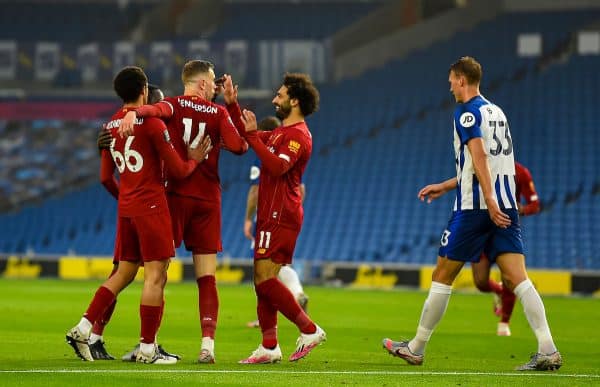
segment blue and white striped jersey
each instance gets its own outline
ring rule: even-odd
[[[516,189],[513,145],[507,119],[501,108],[479,95],[465,103],[457,106],[454,113],[454,146],[458,186],[456,190],[457,194],[454,211],[479,209],[487,209],[479,183],[476,176],[471,156],[467,146],[468,140],[482,136],[490,170],[491,179],[499,206],[504,209],[517,208],[515,196]]]

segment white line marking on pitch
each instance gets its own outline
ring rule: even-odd
[[[0,370],[0,373],[60,373],[67,374],[71,373],[75,374],[82,373],[111,373],[115,374],[130,373],[182,373],[215,374],[223,373],[256,374],[304,374],[327,375],[411,375],[434,376],[501,376],[516,377],[521,376],[546,377],[581,378],[600,378],[599,374],[564,374],[549,372],[527,373],[518,373],[512,372],[508,373],[494,372],[439,372],[433,371],[429,372],[375,371],[313,371],[275,370],[212,370],[182,369],[172,370],[166,369],[162,370],[158,369],[131,370],[117,369],[64,369],[54,370],[32,369],[30,370]]]

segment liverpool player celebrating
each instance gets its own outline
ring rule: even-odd
[[[171,221],[162,179],[162,165],[163,161],[169,173],[182,178],[189,176],[210,150],[210,143],[205,139],[197,149],[187,149],[190,160],[183,162],[174,149],[164,123],[156,119],[138,119],[135,123],[139,133],[126,139],[117,138],[116,130],[124,114],[146,102],[148,94],[148,81],[143,71],[137,67],[126,67],[117,74],[114,81],[114,88],[124,104],[107,125],[107,129],[112,130],[113,140],[110,147],[110,154],[120,174],[120,183],[118,201],[118,236],[120,255],[120,262],[116,273],[105,281],[96,293],[81,321],[67,333],[66,338],[78,356],[87,361],[93,361],[89,346],[89,338],[92,326],[113,302],[118,294],[134,278],[141,263],[145,262],[144,283],[140,307],[141,327],[140,349],[136,360],[143,363],[164,364],[173,364],[177,362],[176,358],[163,356],[158,350],[155,341],[162,314],[163,292],[166,281],[166,273],[169,261],[174,255]],[[102,158],[109,157],[105,151]]]
[[[107,156],[102,159],[103,164],[101,167],[101,182],[108,192],[118,200],[119,189],[118,183],[114,176],[114,170],[115,166],[110,155],[110,145],[113,139],[111,131],[106,129],[105,125],[98,135],[97,142],[100,153],[107,152]],[[114,360],[114,357],[107,352],[103,335],[104,329],[110,321],[116,306],[117,299],[115,298],[114,302],[106,309],[103,315],[94,323],[89,340],[89,346],[91,354],[94,360]],[[161,89],[157,85],[148,84],[148,103],[153,104],[158,102],[165,98]],[[114,275],[118,268],[120,253],[118,247],[120,242],[116,240],[115,245],[118,248],[114,250],[113,261],[113,269],[110,276]],[[122,357],[123,360],[135,362],[140,345],[138,343],[133,350]],[[165,356],[173,357],[180,359],[178,355],[166,352],[159,343],[158,350]]]
[[[227,110],[221,106],[211,102],[217,90],[213,63],[194,59],[183,66],[182,79],[184,86],[184,95],[166,98],[155,105],[146,105],[128,113],[121,123],[120,133],[131,134],[136,117],[160,117],[165,120],[175,147],[181,157],[185,158],[187,144],[195,145],[206,135],[211,138],[213,147],[206,159],[188,178],[178,180],[176,176],[167,176],[167,187],[169,207],[173,222],[173,232],[177,248],[184,241],[187,250],[192,252],[196,279],[199,293],[199,311],[202,336],[202,342],[198,362],[203,363],[215,363],[214,339],[217,322],[219,303],[215,277],[217,262],[217,252],[222,251],[221,232],[221,190],[218,169],[218,163],[221,145],[234,154],[243,154],[249,147],[234,125]],[[239,106],[229,98],[233,90],[231,77],[225,75],[225,91],[224,96],[230,110],[239,115]]]
[[[254,280],[257,299],[257,312],[263,337],[262,342],[248,358],[239,362],[243,364],[272,363],[281,361],[282,356],[277,337],[277,311],[281,313],[298,327],[301,333],[295,351],[290,357],[289,361],[296,361],[306,356],[309,352],[326,339],[326,333],[310,319],[300,306],[290,291],[281,283],[277,277],[282,265],[291,264],[296,241],[302,225],[303,212],[300,188],[302,176],[310,157],[312,149],[312,137],[304,119],[318,109],[319,93],[308,76],[304,74],[286,74],[283,83],[273,100],[278,118],[282,120],[283,125],[271,132],[257,132],[256,117],[252,112],[245,110],[243,116],[247,141],[256,153],[262,164],[260,180],[255,241],[254,268]]]

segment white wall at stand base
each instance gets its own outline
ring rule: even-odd
[[[545,11],[558,10],[573,9],[596,8],[600,8],[600,0],[504,0],[503,3],[506,11],[522,11],[526,12],[531,11]],[[488,1],[486,0],[478,0],[481,1]]]
[[[0,41],[0,79],[11,79],[15,78],[16,74],[17,64],[17,45],[16,41]]]
[[[542,53],[542,38],[541,34],[537,33],[530,33],[526,34],[520,34],[517,39],[517,54],[522,57],[539,57]]]
[[[596,55],[600,54],[600,31],[583,31],[578,34],[577,49],[578,54],[583,55]]]
[[[309,40],[303,41],[293,40],[295,41],[261,41],[258,46],[260,75],[259,73],[259,87],[265,89],[272,89],[280,84],[282,76],[285,72],[301,72],[308,73],[315,82],[321,82],[325,80],[326,76],[326,66],[325,51],[323,43]]]

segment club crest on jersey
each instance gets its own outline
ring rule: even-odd
[[[471,127],[476,124],[475,123],[475,117],[473,113],[469,112],[465,112],[460,116],[459,121],[461,125],[462,126],[466,128]]]
[[[288,148],[289,150],[294,153],[298,153],[299,150],[301,146],[299,142],[292,140],[289,141]]]

